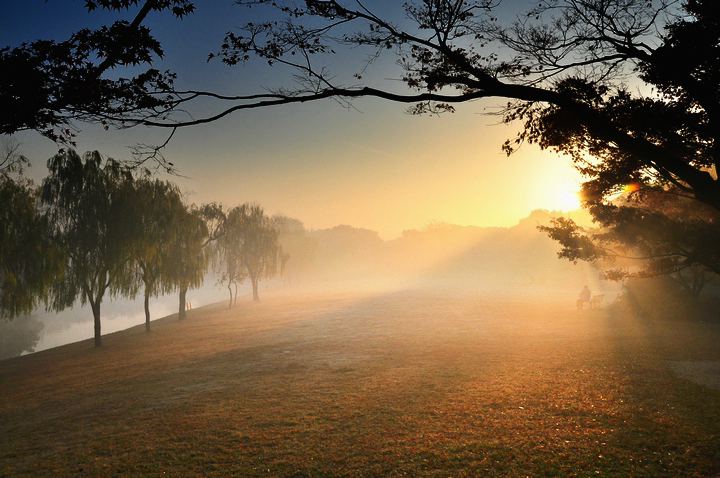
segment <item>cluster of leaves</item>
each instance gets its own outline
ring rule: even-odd
[[[624,280],[628,278],[644,278],[666,275],[670,276],[693,297],[697,297],[705,284],[715,274],[720,272],[720,252],[717,246],[720,240],[719,218],[717,211],[691,198],[686,197],[675,191],[642,189],[629,194],[624,194],[608,204],[596,200],[589,209],[597,225],[591,229],[582,228],[573,221],[562,217],[554,219],[551,226],[538,227],[562,246],[559,257],[575,262],[582,260],[596,263],[605,270],[605,278],[611,280]]]
[[[0,174],[0,252],[0,318],[11,317],[32,312],[39,302],[48,297],[49,285],[64,269],[64,254],[61,248],[49,240],[46,234],[48,224],[46,219],[38,210],[36,206],[38,197],[37,191],[29,180],[21,179],[14,179],[5,174]]]
[[[163,58],[163,52],[160,42],[154,38],[149,28],[141,23],[150,11],[170,10],[173,15],[180,18],[194,11],[194,5],[188,0],[145,1],[133,21],[121,20],[94,30],[82,29],[65,41],[37,40],[14,48],[6,47],[0,49],[0,69],[6,72],[0,80],[0,134],[12,134],[24,130],[35,130],[57,142],[72,144],[76,131],[73,121],[98,122],[107,127],[111,125],[123,125],[122,118],[162,117],[173,107],[175,99],[173,94],[175,74],[150,67],[155,58]],[[99,8],[119,12],[140,6],[139,0],[86,0],[86,8],[91,11]],[[147,64],[146,70],[133,76],[113,80],[102,77],[106,71],[120,67],[133,67]]]
[[[223,236],[219,239],[218,244],[221,260],[220,281],[226,282],[230,293],[230,307],[234,303],[233,298],[236,298],[238,284],[249,278],[251,282],[254,301],[259,301],[258,285],[261,278],[268,278],[274,276],[286,258],[283,254],[279,239],[279,230],[275,221],[265,215],[263,210],[259,205],[247,203],[229,210],[224,217]],[[233,284],[236,288],[234,297],[232,291]]]

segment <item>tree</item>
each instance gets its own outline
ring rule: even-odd
[[[47,219],[38,208],[38,191],[29,180],[22,178],[13,178],[3,171],[0,175],[0,318],[13,318],[21,314],[27,314],[37,307],[41,301],[47,301],[50,285],[63,274],[64,256],[63,251],[49,240]]]
[[[209,246],[222,235],[222,208],[216,204],[208,204],[200,207],[184,205],[175,212],[172,230],[172,240],[169,246],[169,281],[179,290],[179,319],[186,319],[186,296],[188,289],[198,287],[202,285],[207,267],[211,261],[213,252]]]
[[[529,12],[508,23],[499,20],[496,0],[422,0],[404,5],[405,18],[395,18],[380,6],[375,10],[358,1],[312,0],[297,3],[278,0],[237,0],[242,6],[275,10],[270,20],[248,23],[240,31],[228,32],[216,55],[229,66],[258,58],[271,64],[292,68],[296,87],[247,96],[220,95],[211,91],[178,91],[169,82],[155,81],[146,95],[166,101],[160,105],[124,95],[124,108],[113,108],[98,100],[81,106],[73,113],[84,120],[124,126],[142,124],[173,129],[215,121],[238,110],[334,98],[346,105],[354,97],[374,97],[410,105],[412,114],[436,114],[453,111],[456,105],[490,97],[511,99],[501,113],[505,122],[520,121],[525,126],[519,136],[503,144],[509,154],[526,141],[570,155],[587,180],[583,187],[587,207],[606,203],[620,186],[638,182],[648,187],[678,190],[685,196],[720,212],[720,183],[714,172],[720,159],[717,137],[720,109],[720,3],[713,0],[541,0]],[[3,62],[18,58],[62,85],[65,78],[51,73],[56,65],[74,65],[61,54],[38,47],[4,52]],[[367,78],[373,61],[388,53],[395,56],[399,69],[396,77],[411,91],[405,94],[394,87],[383,89]],[[342,54],[358,60],[351,80],[358,86],[343,86],[343,79],[322,64],[323,59]],[[227,104],[215,114],[184,120],[173,114],[209,97]],[[3,122],[3,132],[13,132],[20,126],[42,130],[35,120],[51,128],[62,123],[62,118],[44,117],[36,107],[25,122]],[[127,58],[148,63],[147,50],[126,50]],[[97,2],[106,8],[127,2]],[[193,10],[184,2],[182,14]],[[171,2],[160,2],[167,9]]]
[[[174,75],[169,72],[161,72],[151,67],[153,60],[163,56],[161,44],[142,23],[152,11],[167,11],[179,18],[194,12],[194,5],[188,0],[89,0],[85,2],[88,12],[98,9],[119,12],[140,6],[132,22],[121,20],[94,30],[86,28],[75,33],[66,41],[39,40],[13,48],[0,48],[0,69],[7,73],[0,78],[0,134],[11,134],[24,130],[34,130],[56,141],[72,143],[76,131],[73,125],[74,120],[97,122],[107,126],[106,118],[133,112],[160,118],[172,103],[163,93],[172,90]],[[104,75],[113,70],[128,68],[132,75],[140,64],[149,66],[133,76],[111,79]]]
[[[0,156],[0,174],[7,176],[14,173],[23,174],[24,168],[29,162],[25,156],[19,153],[20,145],[13,137],[3,137],[2,142],[2,152]]]
[[[589,207],[597,225],[591,229],[582,228],[570,219],[555,218],[551,227],[538,227],[563,246],[558,256],[574,262],[581,260],[595,263],[606,270],[605,277],[614,280],[623,280],[627,278],[646,278],[661,275],[670,275],[682,289],[696,299],[705,285],[720,268],[718,213],[712,208],[675,191],[659,189],[640,189],[640,185],[634,185],[631,190],[608,204],[598,202]]]
[[[202,285],[207,265],[207,258],[203,253],[203,245],[206,240],[208,233],[207,227],[200,214],[196,208],[184,208],[183,212],[177,215],[173,226],[173,240],[170,245],[169,252],[169,258],[170,276],[173,283],[179,290],[179,319],[186,319],[186,294],[188,289]]]
[[[223,228],[224,234],[218,239],[217,244],[218,248],[216,269],[219,274],[219,283],[227,283],[230,297],[228,307],[231,309],[236,302],[237,290],[237,285],[242,283],[247,277],[247,273],[241,260],[240,254],[242,250],[243,241],[241,216],[238,213],[238,207],[228,212],[228,215],[223,215]],[[235,295],[233,295],[233,285],[235,288]]]
[[[171,279],[170,252],[174,237],[178,229],[174,227],[174,222],[184,213],[185,209],[179,190],[173,183],[157,179],[152,180],[147,176],[135,181],[134,192],[130,197],[136,231],[134,235],[136,239],[133,243],[133,254],[139,278],[144,287],[144,306],[146,331],[150,331],[149,297],[172,291],[173,284]]]
[[[41,202],[46,207],[53,241],[62,247],[67,257],[64,276],[53,284],[51,307],[57,311],[73,306],[78,299],[84,304],[89,303],[93,312],[95,347],[101,346],[101,304],[105,294],[131,294],[134,284],[131,264],[133,236],[132,215],[127,206],[126,195],[131,194],[133,178],[129,170],[110,158],[105,161],[97,151],[85,153],[82,158],[72,149],[60,152],[48,160],[49,175],[42,183]]]
[[[259,301],[258,285],[261,278],[269,278],[276,274],[281,261],[282,251],[278,240],[279,234],[272,220],[264,214],[263,210],[259,205],[251,204],[244,204],[229,211],[227,215],[227,223],[226,236],[230,236],[229,244],[233,247],[229,256],[236,264],[242,267],[251,281],[254,301]]]
[[[298,284],[303,277],[306,281],[316,261],[318,247],[318,243],[317,239],[309,236],[302,222],[296,219],[280,215],[276,215],[271,219],[276,225],[279,235],[279,242],[283,252],[281,258],[280,268],[285,278],[286,284],[292,284],[293,278]]]

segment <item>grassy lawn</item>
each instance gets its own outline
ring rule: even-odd
[[[223,304],[192,310],[183,322],[172,316],[156,322],[148,335],[141,326],[104,337],[101,350],[88,341],[0,362],[0,476],[441,476],[715,476],[720,474],[720,391],[687,381],[674,371],[674,362],[720,361],[720,327],[711,324],[659,322],[612,314],[609,309],[576,311],[573,303],[421,291],[405,291],[385,294],[305,296],[266,295],[258,305],[245,301],[229,311]]]

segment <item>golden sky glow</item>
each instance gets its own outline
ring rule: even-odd
[[[497,117],[476,113],[483,110],[476,105],[461,107],[457,113],[436,117],[407,116],[402,105],[370,101],[357,103],[361,111],[347,111],[329,101],[321,104],[294,106],[249,112],[212,125],[181,130],[176,134],[165,153],[186,177],[171,178],[190,194],[189,201],[199,203],[218,201],[230,206],[250,201],[259,202],[269,214],[281,213],[299,219],[309,228],[320,229],[342,224],[377,230],[384,239],[396,238],[405,229],[419,229],[431,221],[443,221],[460,225],[511,226],[535,209],[570,210],[579,208],[576,193],[580,187],[580,177],[571,167],[568,159],[528,144],[508,159],[500,149],[504,140],[513,136],[513,126],[497,125]],[[117,159],[129,157],[128,145],[138,142],[161,143],[164,131],[141,129],[104,133],[86,127],[79,139],[78,151],[96,149]],[[45,174],[44,161],[55,152],[53,144],[25,135],[19,138],[26,146],[25,151],[35,165],[30,174],[38,180]],[[497,104],[488,99],[487,106]]]
[[[579,177],[566,159],[528,144],[508,159],[500,149],[502,142],[513,134],[513,128],[496,124],[497,118],[465,111],[437,118],[408,116],[401,105],[368,102],[360,106],[363,112],[346,111],[331,102],[324,104],[264,112],[260,115],[274,126],[271,133],[252,127],[249,131],[241,127],[216,154],[216,160],[200,168],[190,165],[188,173],[194,179],[186,184],[197,193],[195,200],[205,202],[213,199],[228,203],[257,201],[271,213],[281,212],[304,221],[307,227],[322,228],[345,224],[377,230],[386,239],[397,237],[405,229],[417,229],[434,220],[464,225],[511,226],[537,208],[570,210],[578,208]]]
[[[499,117],[484,115],[507,100],[495,98],[457,106],[457,113],[434,117],[416,117],[405,114],[405,105],[369,99],[354,102],[357,111],[344,109],[331,100],[315,103],[239,112],[212,124],[179,130],[164,153],[187,178],[171,178],[190,194],[189,201],[199,203],[218,201],[230,206],[250,201],[259,202],[269,214],[282,213],[303,221],[308,228],[325,228],[343,224],[377,230],[384,239],[396,238],[404,229],[420,229],[433,220],[465,225],[490,226],[511,226],[535,209],[576,210],[581,177],[569,166],[569,160],[528,145],[508,159],[501,151],[501,145],[519,126],[498,125]],[[181,21],[152,24],[168,47],[166,58],[157,67],[183,70],[179,77],[184,86],[233,94],[261,92],[263,87],[285,86],[290,73],[279,69],[270,69],[257,63],[233,68],[206,62],[207,53],[216,50],[231,17],[239,25],[242,11],[229,5],[212,4]],[[78,151],[96,150],[120,160],[131,157],[128,147],[137,143],[160,144],[167,138],[168,130],[135,129],[105,132],[94,126],[79,125]],[[48,24],[29,24],[35,31],[17,27],[23,14],[35,16],[29,6],[16,5],[15,20],[6,22],[8,34],[16,42],[47,36],[63,37],[92,19],[80,4],[49,4],[43,7],[65,13],[68,22],[56,22],[52,10],[48,10]],[[34,133],[19,134],[24,153],[35,164],[29,175],[39,181],[45,174],[44,162],[58,150],[56,145]],[[397,77],[395,59],[391,57],[374,71],[376,80]],[[509,1],[504,8],[525,8],[528,3]],[[334,66],[338,70],[346,68],[341,57]],[[381,10],[390,4],[370,2]],[[391,88],[403,87],[397,82],[390,82]]]

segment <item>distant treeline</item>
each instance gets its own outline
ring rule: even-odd
[[[385,241],[374,231],[342,225],[330,229],[306,230],[301,222],[283,217],[280,222],[286,225],[281,229],[280,240],[283,249],[289,256],[284,274],[285,283],[354,281],[360,283],[371,281],[452,281],[472,287],[498,287],[505,288],[535,286],[546,287],[575,287],[589,276],[597,278],[599,272],[587,264],[574,266],[557,258],[558,244],[537,230],[537,226],[546,224],[563,213],[537,210],[510,228],[492,227],[460,226],[446,223],[432,223],[420,230],[405,230],[399,238]],[[579,211],[572,216],[576,218],[587,214]]]

